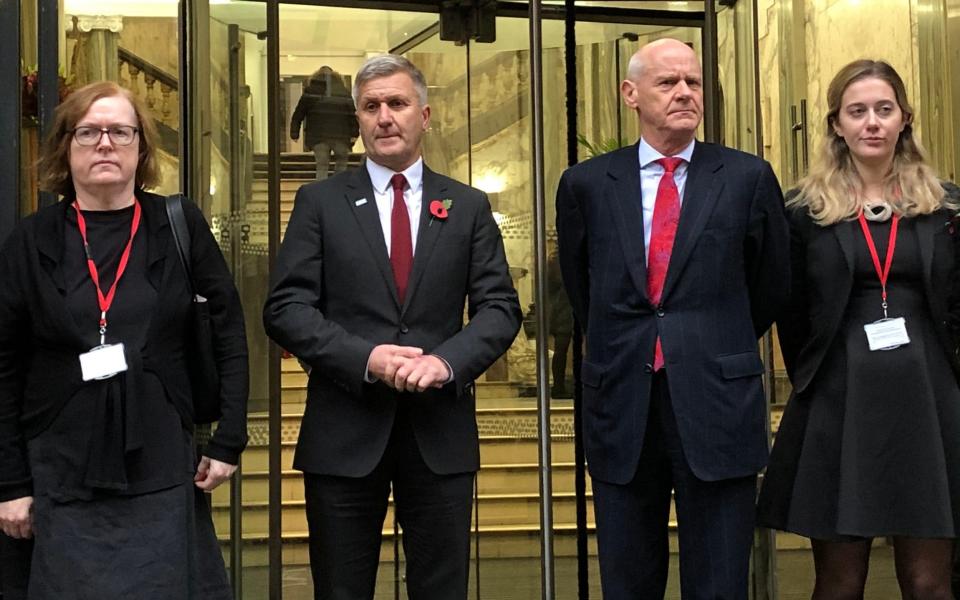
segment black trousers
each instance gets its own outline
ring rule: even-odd
[[[654,376],[648,421],[638,468],[633,480],[624,486],[593,480],[601,583],[604,600],[647,600],[663,598],[667,581],[669,554],[668,524],[671,494],[674,489],[679,533],[681,595],[684,600],[746,600],[748,596],[748,576],[755,517],[756,476],[710,482],[700,480],[694,475],[685,459],[667,386],[666,376],[662,371]]]
[[[373,472],[361,479],[304,473],[304,478],[310,542],[310,559],[316,600],[364,600],[373,598],[381,547],[381,535],[392,486],[397,519],[402,529],[402,539],[406,562],[406,584],[410,600],[465,600],[467,596],[470,529],[474,472],[441,476],[432,472],[423,461],[406,410],[398,410],[390,440],[383,458]]]

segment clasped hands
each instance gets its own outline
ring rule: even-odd
[[[399,391],[412,392],[422,392],[431,387],[440,388],[450,379],[451,374],[446,363],[436,355],[424,354],[421,348],[385,344],[376,346],[372,351],[368,361],[368,371],[370,376]]]

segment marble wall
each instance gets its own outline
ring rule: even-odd
[[[772,164],[786,187],[794,182],[792,160],[800,162],[799,176],[803,173],[800,137],[792,144],[790,105],[798,107],[803,99],[807,104],[807,129],[805,133],[811,161],[816,156],[826,130],[826,93],[830,80],[843,65],[860,58],[882,59],[893,65],[903,77],[909,98],[917,113],[915,129],[930,151],[933,163],[943,175],[949,177],[956,173],[957,141],[952,128],[943,128],[936,124],[952,121],[959,112],[960,94],[950,88],[958,86],[949,62],[938,58],[951,51],[957,55],[956,64],[960,64],[960,39],[949,36],[949,14],[960,11],[960,0],[948,0],[957,7],[945,10],[939,0],[757,0],[757,35],[760,65],[761,113],[764,137],[764,155]],[[960,16],[953,27],[960,30]]]
[[[946,57],[945,64],[948,70],[952,75],[949,79],[953,119],[960,119],[960,0],[947,0],[946,37]],[[956,181],[960,176],[960,128],[954,120],[954,127],[947,128],[953,133],[952,145],[954,161],[949,173],[951,179]]]
[[[862,58],[883,59],[892,65],[903,76],[911,102],[918,100],[918,61],[914,31],[916,24],[909,0],[808,0],[803,18],[806,44],[804,59],[809,82],[807,90],[811,153],[818,149],[826,130],[826,92],[830,81],[841,67],[854,60]]]

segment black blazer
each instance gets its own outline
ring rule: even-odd
[[[272,288],[264,308],[264,325],[269,336],[312,368],[294,467],[309,473],[356,477],[370,473],[384,454],[399,401],[411,407],[414,432],[426,465],[439,474],[475,471],[480,466],[473,380],[506,351],[517,333],[522,318],[517,295],[508,272],[501,235],[484,193],[424,168],[422,209],[413,265],[403,306],[399,302],[373,190],[365,165],[300,188],[273,273]],[[364,380],[368,358],[374,346],[384,343],[415,346],[444,358],[452,368],[456,380],[441,389],[432,389],[420,394],[398,394],[382,383],[368,384]],[[431,200],[452,199],[447,219],[433,219],[428,211]],[[469,324],[463,325],[465,299],[468,303]]]
[[[828,351],[839,329],[852,290],[855,253],[855,232],[850,227],[820,226],[809,215],[804,208],[789,210],[792,272],[792,285],[789,309],[776,323],[783,357],[795,394],[801,393],[809,386]],[[931,214],[914,217],[923,267],[924,290],[939,341],[960,382],[960,362],[957,357],[957,334],[960,329],[960,248],[954,213],[942,208]],[[944,187],[952,200],[960,206],[960,187],[945,182]]]
[[[62,264],[66,211],[70,209],[70,200],[64,200],[22,220],[8,238],[0,255],[0,374],[0,501],[32,494],[32,486],[24,442],[45,429],[82,385],[78,355],[89,350],[65,303],[65,288]],[[241,305],[230,272],[201,212],[193,203],[184,202],[184,210],[192,239],[191,259],[198,293],[208,298],[215,332],[221,387],[222,418],[205,454],[235,465],[247,441],[246,408],[248,393],[247,349]],[[161,195],[137,191],[142,208],[141,234],[147,234],[147,279],[158,291],[155,313],[143,317],[150,319],[150,330],[141,352],[144,371],[155,372],[187,428],[192,428],[192,398],[184,356],[190,300],[188,283],[179,260]]]
[[[666,360],[667,379],[684,452],[692,471],[704,481],[753,475],[764,466],[768,455],[761,360],[756,341],[768,328],[787,296],[789,283],[788,234],[781,190],[769,164],[757,157],[717,145],[697,142],[689,167],[679,223],[660,305],[654,307],[646,296],[646,267],[637,145],[611,152],[568,169],[562,176],[557,195],[557,222],[561,268],[568,295],[586,336],[586,353],[582,366],[585,448],[592,477],[602,481],[624,485],[633,478],[641,452],[649,408],[655,340],[660,335]]]

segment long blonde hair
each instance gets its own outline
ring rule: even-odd
[[[826,134],[817,160],[806,177],[799,184],[799,193],[786,203],[788,207],[805,208],[817,223],[824,226],[858,217],[862,204],[861,191],[863,183],[857,171],[844,138],[835,132],[843,94],[852,83],[869,78],[884,80],[894,90],[897,102],[903,114],[904,126],[896,144],[892,166],[883,183],[883,197],[893,208],[896,213],[907,217],[932,213],[944,205],[945,193],[933,169],[927,164],[923,147],[914,136],[912,127],[914,112],[907,99],[904,82],[894,68],[885,62],[864,59],[855,61],[840,69],[829,85],[827,95]]]

